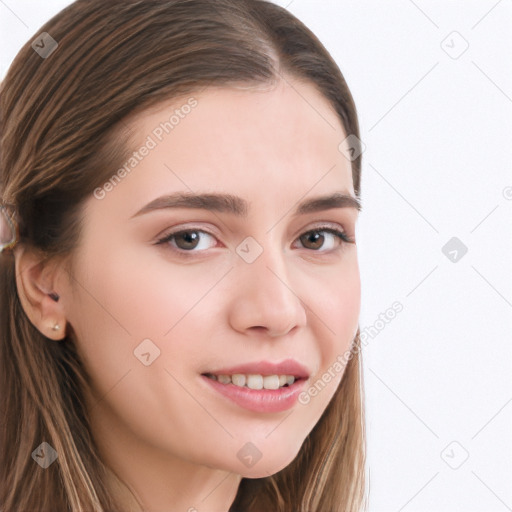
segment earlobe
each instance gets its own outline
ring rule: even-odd
[[[65,338],[66,334],[65,312],[59,296],[54,290],[54,286],[57,280],[57,275],[60,267],[33,251],[28,250],[22,246],[18,246],[15,251],[16,284],[21,304],[32,324],[45,336],[51,339],[58,340]]]

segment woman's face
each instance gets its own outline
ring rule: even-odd
[[[305,207],[312,199],[340,194],[354,196],[351,164],[339,147],[347,135],[327,101],[309,84],[283,80],[273,89],[211,88],[183,100],[163,104],[132,119],[138,138],[134,159],[106,185],[86,202],[82,240],[75,257],[69,295],[64,295],[67,319],[76,335],[79,350],[93,383],[93,393],[88,399],[95,433],[103,449],[127,464],[149,453],[172,461],[225,470],[247,477],[265,477],[282,469],[294,459],[306,437],[319,420],[340,383],[345,366],[339,367],[356,334],[360,307],[360,282],[356,246],[341,239],[332,229],[354,239],[358,209],[345,202]],[[241,374],[298,375],[302,367],[303,379],[282,390],[252,390],[203,376],[242,365],[291,361],[298,367],[234,369]],[[219,391],[221,385],[242,393],[239,401]],[[180,195],[211,195],[207,201],[176,199]],[[271,388],[280,380],[270,376],[264,383]],[[250,377],[251,386],[260,386],[261,377]],[[293,399],[281,400],[294,389]],[[212,195],[230,196],[213,200]],[[317,382],[317,390],[307,392]]]

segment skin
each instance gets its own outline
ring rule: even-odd
[[[292,409],[278,413],[257,413],[238,407],[204,384],[200,373],[245,362],[294,358],[308,368],[311,374],[305,390],[331,368],[337,357],[349,350],[357,329],[360,306],[360,280],[356,246],[320,230],[326,240],[315,243],[299,236],[326,223],[354,238],[358,211],[353,208],[337,208],[291,217],[298,201],[339,191],[354,196],[350,162],[337,148],[347,135],[327,100],[311,85],[288,79],[268,88],[211,88],[194,95],[199,104],[103,199],[89,198],[85,205],[81,243],[73,257],[73,276],[61,265],[36,265],[36,257],[17,247],[18,288],[25,308],[35,326],[54,341],[72,331],[94,387],[87,396],[93,432],[103,458],[111,469],[109,484],[128,509],[159,511],[228,511],[242,477],[257,478],[274,474],[289,465],[326,408],[342,378],[342,370],[306,405],[297,402]],[[199,209],[164,209],[133,217],[146,204],[167,192],[230,193],[250,202],[247,218]],[[173,100],[141,114],[131,120],[140,147],[148,135],[184,101]],[[155,245],[160,237],[184,228],[206,230],[183,258],[176,256],[183,239]],[[264,250],[252,264],[245,261],[234,250],[250,235]],[[133,353],[143,339],[151,339],[161,354],[147,367]],[[249,441],[263,454],[257,463],[248,468],[236,454]],[[61,296],[57,303],[47,296],[52,290]],[[59,333],[51,330],[56,320],[63,326]],[[117,487],[115,474],[128,486]]]

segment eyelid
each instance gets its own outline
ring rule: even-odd
[[[210,236],[218,241],[218,236],[215,234],[205,229],[193,226],[189,227],[185,226],[169,232],[168,233],[158,237],[157,242],[156,240],[155,245],[162,245],[166,243],[170,243],[170,240],[174,237],[182,233],[195,232],[206,234]],[[192,250],[188,251],[184,250],[174,247],[172,247],[172,251],[180,256],[185,256],[196,254],[198,255],[207,251],[207,250],[198,251]]]
[[[326,229],[326,230],[331,229],[345,233],[348,237],[347,230],[340,223],[325,221],[317,221],[311,225],[311,226],[304,230],[300,230],[297,236],[314,231],[320,231]]]
[[[318,221],[308,228],[300,230],[294,239],[294,243],[302,236],[312,232],[330,232],[333,236],[337,236],[341,242],[335,249],[325,250],[315,250],[303,248],[309,252],[321,254],[328,254],[342,249],[345,244],[355,244],[355,239],[348,234],[344,227],[337,223]],[[157,238],[155,245],[162,245],[169,241],[174,237],[182,233],[193,232],[197,232],[206,234],[218,240],[218,236],[210,231],[194,225],[190,225],[185,224]],[[174,247],[172,247],[172,251],[179,256],[188,257],[193,257],[208,251],[208,249],[199,251],[191,250],[188,251]]]

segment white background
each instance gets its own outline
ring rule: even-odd
[[[385,0],[277,0],[313,30],[335,58],[352,91],[359,111],[362,140],[366,147],[363,157],[362,192],[363,207],[357,234],[363,291],[360,330],[374,327],[364,351],[370,493],[369,512],[497,512],[512,510],[512,241],[512,2],[508,0]],[[1,78],[24,41],[35,39],[41,25],[70,1],[0,0],[1,60]],[[455,236],[467,247],[467,253],[453,263],[441,250]],[[398,300],[404,309],[384,325],[376,320]]]

